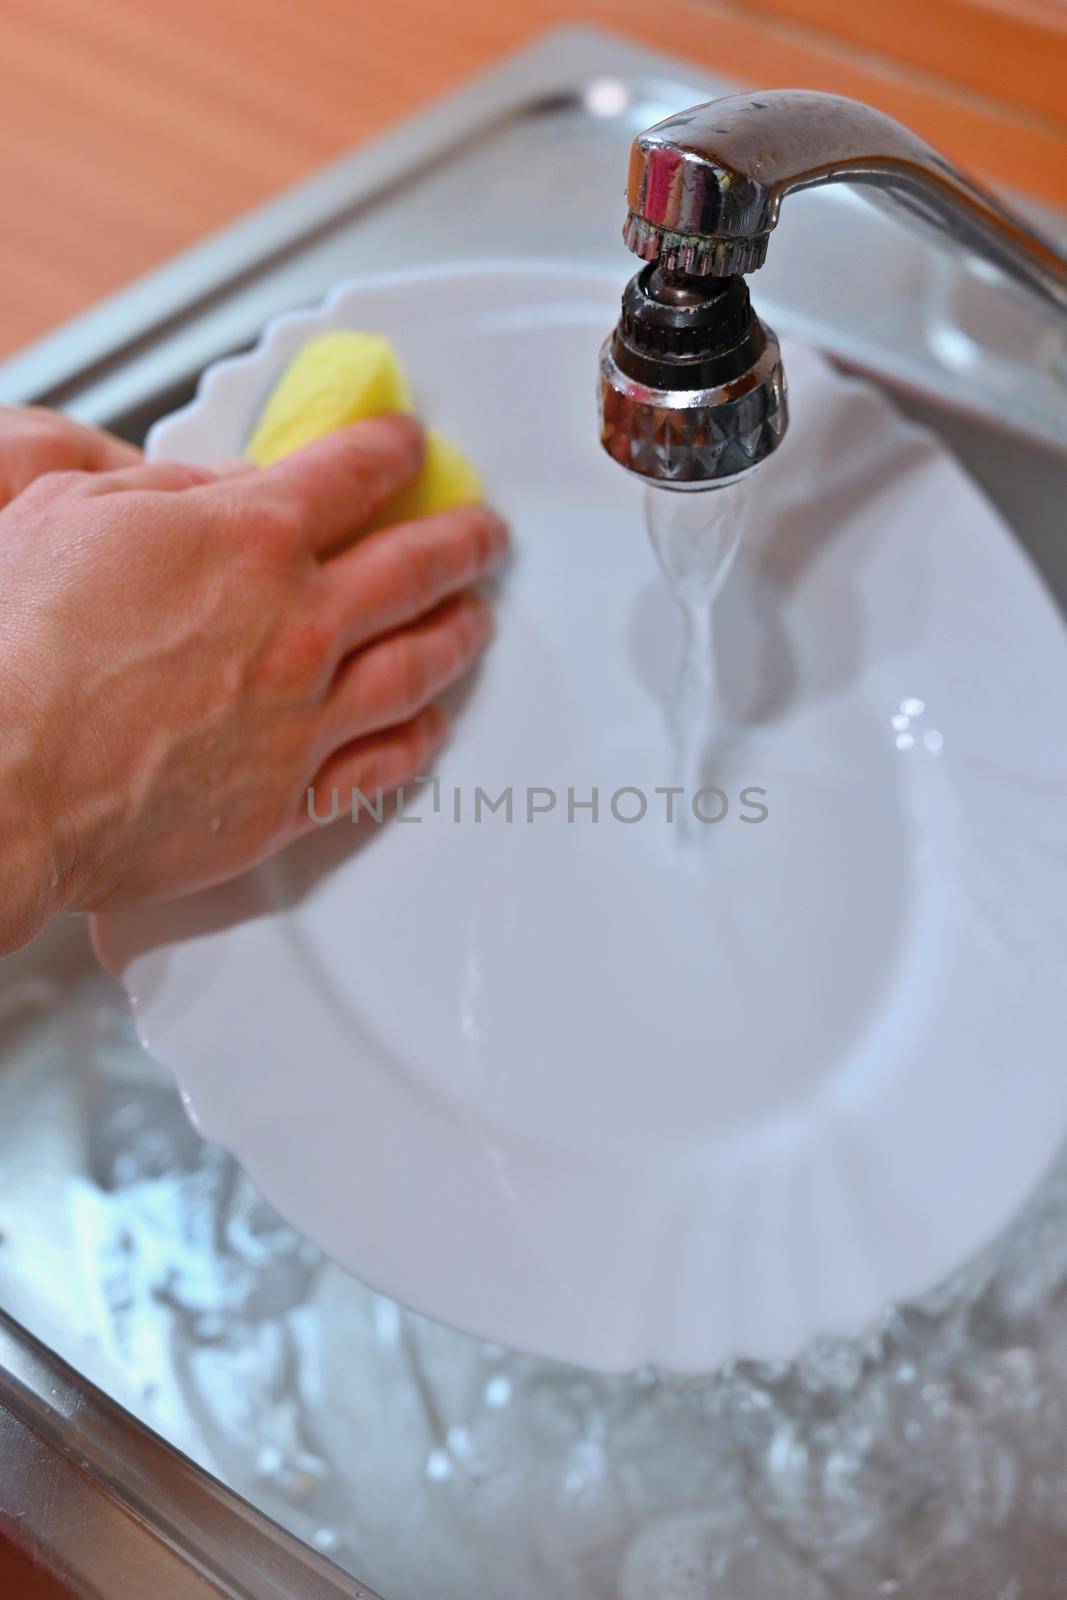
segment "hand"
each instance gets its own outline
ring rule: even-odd
[[[491,634],[488,605],[469,590],[501,557],[508,543],[504,524],[486,508],[466,508],[383,529],[352,542],[360,527],[416,475],[422,455],[422,433],[408,417],[382,417],[336,432],[267,469],[224,473],[170,463],[141,463],[98,472],[51,472],[30,482],[0,513],[0,701],[5,710],[6,738],[0,750],[0,952],[26,940],[55,909],[111,909],[190,891],[241,873],[310,828],[305,792],[389,789],[424,771],[446,732],[435,698],[473,664]]]

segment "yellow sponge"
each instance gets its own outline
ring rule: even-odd
[[[245,452],[257,465],[267,466],[307,443],[338,428],[387,411],[413,411],[413,400],[408,380],[391,342],[385,336],[363,332],[337,332],[316,336],[301,348],[273,389]],[[398,494],[375,520],[375,525],[383,525],[482,500],[485,491],[477,471],[460,449],[434,430],[428,435],[426,459],[418,480]]]
[[[427,434],[425,459],[420,474],[412,484],[391,499],[369,525],[373,528],[408,520],[461,506],[479,503],[484,497],[484,486],[473,464],[457,446],[434,429]]]

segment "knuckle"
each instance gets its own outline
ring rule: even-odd
[[[423,452],[424,436],[422,427],[414,417],[402,412],[390,412],[368,419],[351,435],[353,447],[358,447],[359,456],[365,468],[393,476],[399,470],[414,469]]]
[[[505,553],[509,542],[508,526],[493,510],[483,505],[470,508],[470,513],[475,531],[479,561],[482,567],[488,567]]]
[[[293,686],[302,691],[312,691],[322,684],[332,668],[334,642],[333,631],[322,618],[312,615],[290,625],[282,647],[284,675]]]
[[[174,489],[200,487],[215,482],[217,475],[211,467],[181,462],[166,463],[166,480]]]
[[[362,494],[373,490],[384,473],[381,452],[358,429],[339,439],[337,448],[340,452],[340,462],[346,478],[350,480],[354,491]]]
[[[406,450],[422,455],[425,444],[425,429],[416,416],[404,411],[394,411],[382,415],[377,421],[392,440]]]
[[[280,503],[256,506],[255,512],[245,512],[238,519],[241,541],[249,552],[269,562],[289,564],[303,551],[302,531],[299,519],[289,507]]]
[[[409,708],[415,708],[423,704],[431,688],[431,680],[428,657],[423,649],[414,640],[406,640],[400,648],[399,680],[402,704]]]
[[[436,706],[431,708],[413,724],[410,734],[411,757],[414,767],[422,767],[437,749],[447,728],[447,720],[442,712]]]
[[[353,472],[356,493],[366,512],[387,503],[396,485],[397,475],[390,459],[377,452],[372,452],[363,447],[360,452],[359,459],[354,465]]]
[[[405,478],[414,472],[423,453],[424,443],[423,431],[416,419],[398,411],[369,419],[351,436],[352,468],[377,490],[392,489],[399,478]]]
[[[448,581],[449,565],[439,546],[430,541],[414,538],[409,542],[408,561],[410,576],[409,587],[413,603],[422,610],[436,600]]]
[[[470,597],[460,607],[457,625],[460,642],[460,652],[464,660],[468,661],[476,657],[489,638],[490,614],[485,602],[476,597]]]
[[[482,508],[475,508],[470,514],[471,535],[475,560],[478,570],[483,569],[490,564],[495,553],[495,532],[490,515]]]
[[[86,487],[86,475],[73,470],[50,470],[37,474],[22,490],[20,496],[20,505],[48,504],[58,496]]]
[[[403,732],[390,740],[388,745],[368,756],[366,764],[368,788],[387,790],[405,782],[418,771],[424,760],[420,734],[407,727]]]
[[[435,712],[434,717],[420,717],[413,735],[414,754],[420,765],[431,755],[440,743],[445,722],[442,712]]]
[[[461,612],[450,627],[443,651],[448,678],[451,679],[466,669],[474,657],[476,650],[474,629],[469,619]]]
[[[430,740],[427,732],[421,724],[416,724],[406,735],[401,748],[400,765],[407,772],[416,772],[425,762],[430,752]]]

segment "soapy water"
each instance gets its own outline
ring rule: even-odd
[[[680,491],[649,485],[645,492],[645,522],[653,549],[680,613],[680,651],[669,719],[674,768],[673,781],[691,798],[704,786],[706,765],[714,749],[715,721],[715,653],[714,616],[716,603],[727,581],[749,517],[755,474],[747,474],[731,484],[704,491]],[[687,843],[701,830],[688,807],[683,805],[678,837]]]
[[[821,1340],[787,1365],[738,1361],[706,1378],[680,1380],[649,1371],[611,1378],[511,1353],[406,1312],[340,1271],[274,1213],[231,1159],[196,1136],[168,1079],[133,1042],[122,1001],[103,978],[88,977],[63,999],[38,979],[7,993],[0,1021],[0,1301],[130,1409],[271,1516],[391,1600],[772,1600],[837,1600],[905,1596],[926,1600],[1051,1600],[1067,1591],[1067,1161],[1062,1161],[1002,1240],[921,1303],[891,1310],[860,1339]]]

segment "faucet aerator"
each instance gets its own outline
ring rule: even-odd
[[[671,489],[710,489],[752,471],[779,445],[787,425],[786,386],[777,338],[754,312],[741,275],[705,276],[670,271],[661,263],[650,263],[632,279],[624,294],[619,322],[601,350],[600,364],[601,441],[611,457],[633,474]]]

